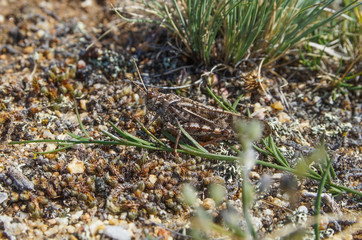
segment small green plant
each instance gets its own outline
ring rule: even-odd
[[[300,58],[300,63],[308,67],[308,69],[312,71],[319,70],[321,65],[322,58],[324,54],[324,51],[322,50],[317,54],[313,53],[311,48],[307,43],[304,47],[304,49],[303,51],[300,47],[299,50]]]
[[[331,84],[333,88],[332,92],[333,96],[333,100],[337,99],[338,93],[347,94],[347,91],[354,91],[361,90],[362,86],[360,85],[356,85],[349,83],[350,80],[354,80],[362,76],[362,72],[360,72],[353,74],[350,72],[353,67],[359,63],[359,61],[362,57],[362,52],[349,66],[343,75],[339,78],[335,77]],[[336,76],[338,76],[340,71],[341,71],[342,65],[342,60],[341,60],[337,71]]]

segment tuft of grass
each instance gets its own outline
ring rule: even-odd
[[[362,57],[362,52],[348,67],[344,74],[340,77],[339,78],[335,77],[331,84],[333,89],[332,92],[334,101],[337,97],[339,92],[346,95],[348,90],[349,91],[357,91],[362,89],[362,85],[355,85],[348,82],[350,80],[354,80],[361,77],[362,73],[362,71],[358,72],[354,74],[351,72],[353,67],[354,67],[359,64],[359,62]],[[338,76],[343,64],[341,58],[340,62],[339,67],[337,71],[336,76]]]
[[[317,70],[329,81],[328,87],[332,90],[333,101],[341,94],[346,94],[350,91],[354,91],[361,90],[362,88],[358,81],[362,73],[359,69],[358,65],[362,56],[361,48],[362,24],[362,17],[360,4],[353,9],[344,13],[340,17],[332,19],[330,22],[316,29],[308,36],[303,44],[299,49],[300,61],[302,65],[307,66],[310,71]],[[324,19],[329,17],[337,10],[329,9],[325,9],[318,19]],[[344,0],[344,4],[350,4],[354,1]]]
[[[345,7],[326,16],[321,17],[325,10],[334,0],[317,2],[312,0],[294,0],[290,1],[284,0],[257,1],[239,0],[223,0],[219,1],[209,0],[180,0],[164,1],[153,0],[144,2],[144,16],[139,16],[133,19],[126,18],[117,9],[116,11],[120,17],[128,21],[153,22],[157,23],[164,27],[177,36],[183,44],[187,56],[195,56],[206,64],[209,64],[211,60],[217,59],[225,63],[234,65],[248,57],[259,58],[265,58],[264,64],[271,64],[283,56],[290,49],[308,37],[313,32],[345,13],[361,5],[359,1],[350,1]]]

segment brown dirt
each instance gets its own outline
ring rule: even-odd
[[[124,237],[128,234],[135,239],[151,237],[165,239],[183,239],[189,237],[189,219],[195,212],[182,202],[181,185],[188,182],[198,190],[198,204],[209,210],[216,223],[220,223],[226,214],[238,213],[238,224],[243,225],[240,198],[242,191],[240,178],[233,163],[218,162],[185,155],[176,158],[170,153],[143,150],[122,146],[81,145],[62,152],[40,155],[32,152],[53,150],[57,145],[49,143],[9,145],[10,141],[42,139],[66,139],[68,131],[82,136],[74,111],[73,100],[75,96],[83,123],[94,140],[106,139],[101,130],[113,131],[108,121],[141,138],[149,139],[134,120],[135,116],[146,122],[143,94],[126,79],[136,75],[131,57],[137,58],[146,83],[160,86],[183,85],[196,81],[210,68],[184,56],[174,48],[175,42],[170,44],[166,31],[152,25],[126,23],[120,20],[103,1],[93,1],[90,6],[85,6],[86,1],[0,1],[0,138],[0,237],[14,239],[66,238],[75,239],[92,239],[111,238],[115,232]],[[361,105],[359,93],[340,94],[334,102],[327,78],[319,78],[319,73],[309,71],[294,61],[287,67],[264,71],[267,96],[253,82],[256,72],[243,72],[247,67],[216,73],[217,82],[214,86],[215,93],[224,96],[232,102],[243,92],[244,96],[238,108],[244,115],[248,108],[254,116],[266,119],[272,127],[274,139],[291,165],[295,164],[301,155],[308,156],[319,143],[324,131],[326,146],[337,176],[336,183],[361,191]],[[284,232],[301,218],[312,219],[314,206],[313,194],[317,192],[318,182],[306,179],[296,179],[290,175],[258,165],[250,173],[251,182],[260,190],[251,213],[260,236],[274,236],[282,228]],[[326,195],[321,209],[326,216],[321,226],[322,231],[332,229],[336,234],[358,238],[357,228],[361,225],[361,198],[351,194],[343,193],[330,199]],[[195,86],[174,92],[206,104],[215,105],[214,100],[205,94],[205,86]],[[228,192],[222,205],[214,207],[208,189],[210,183],[223,184]],[[228,152],[221,143],[210,147],[210,151]],[[168,143],[156,124],[153,132]],[[97,42],[98,37],[113,27],[110,32]],[[271,183],[268,190],[262,191],[262,185]],[[288,80],[288,86],[281,87],[283,78]],[[267,156],[260,155],[259,159],[268,160]]]

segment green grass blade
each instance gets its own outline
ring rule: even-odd
[[[193,138],[188,134],[186,130],[182,127],[180,123],[178,121],[178,127],[181,131],[188,139],[189,140],[201,151],[207,153],[209,152],[203,147]]]
[[[74,134],[70,132],[67,132],[66,134],[73,138],[78,140],[81,141],[86,141],[91,139],[89,138],[85,138]]]
[[[119,142],[121,141],[121,139],[110,133],[105,130],[102,130],[101,128],[101,132],[113,140]]]
[[[109,122],[109,123],[116,132],[123,138],[133,142],[140,143],[146,145],[151,145],[153,144],[149,142],[142,139],[136,137],[129,133],[125,131],[123,131],[116,126],[111,122]]]
[[[181,141],[179,141],[179,146],[183,149],[194,151],[201,152],[201,150],[197,149],[199,148],[193,147],[191,146],[186,144]],[[171,134],[166,131],[162,131],[163,135],[165,135],[170,141],[174,143],[176,142],[176,138]]]
[[[152,134],[142,123],[143,122],[140,122],[136,117],[136,120],[143,130],[153,139],[159,144],[162,146],[166,146],[166,145]]]
[[[237,113],[237,112],[231,105],[221,98],[217,96],[206,86],[206,88],[208,92],[218,103],[223,109],[227,111],[231,111],[235,113]],[[220,100],[221,99],[223,100]]]
[[[239,95],[239,96],[235,101],[232,106],[232,110],[233,108],[237,113],[236,108],[237,106],[240,101],[244,95],[242,94]]]
[[[31,140],[17,141],[13,141],[8,144],[12,145],[19,144],[38,143],[68,143],[72,141],[70,140],[65,140],[49,139],[39,139],[37,140]],[[74,142],[76,142],[75,140]]]
[[[73,144],[69,144],[71,145],[68,145],[64,147],[58,148],[54,150],[43,152],[34,152],[34,154],[42,154],[42,155],[46,154],[50,154],[55,153],[60,151],[65,150],[75,145]]]
[[[322,177],[318,188],[317,195],[315,203],[315,220],[316,224],[314,226],[315,238],[319,240],[320,239],[319,222],[320,211],[321,203],[321,199],[322,193],[329,175],[329,171],[331,167],[331,162],[329,161]]]
[[[74,107],[78,122],[82,131],[85,135],[86,136],[88,137],[86,138],[90,138],[90,137],[83,124],[80,118],[80,117],[77,106],[75,100],[74,103]]]
[[[261,140],[264,146],[267,150],[268,151],[263,150],[258,147],[254,146],[254,148],[272,157],[281,165],[285,167],[289,167],[289,165],[283,154],[280,151],[273,140],[274,139],[270,136],[268,136],[265,140],[263,139]]]

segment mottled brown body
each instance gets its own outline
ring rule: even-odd
[[[143,90],[146,94],[146,104],[147,110],[155,114],[148,125],[148,126],[159,117],[163,123],[165,128],[177,135],[175,145],[175,155],[179,139],[181,135],[181,131],[178,127],[179,124],[193,137],[197,140],[202,141],[206,141],[206,144],[215,141],[228,139],[233,140],[237,140],[237,134],[233,129],[233,124],[236,119],[244,119],[248,121],[253,119],[246,118],[241,115],[210,106],[173,94],[166,94],[158,92],[157,89],[147,89],[144,84],[136,64],[137,70],[143,85]],[[267,137],[271,132],[270,126],[266,122],[259,120],[255,120],[260,122],[264,129],[263,135]]]
[[[244,117],[238,114],[210,106],[173,94],[163,94],[154,89],[153,89],[147,93],[146,105],[148,110],[154,112],[155,114],[151,122],[159,117],[160,117],[166,128],[178,132],[178,123],[193,137],[198,140],[209,141],[213,139],[220,139],[218,140],[228,139],[237,140],[237,134],[232,127],[235,120],[239,119],[259,121],[264,129],[263,136],[268,136],[272,132],[269,126],[265,121],[254,119]]]

